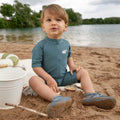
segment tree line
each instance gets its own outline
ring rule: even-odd
[[[84,19],[82,20],[82,24],[120,24],[120,17],[111,17],[107,18],[103,18],[105,19],[100,18],[96,18]]]
[[[40,19],[41,14],[42,10],[41,10],[38,12],[36,12],[31,9],[29,4],[23,4],[21,3],[17,0],[15,0],[13,5],[5,3],[3,3],[0,7],[0,13],[2,16],[0,18],[0,28],[22,28],[35,27],[39,27],[41,26]],[[104,18],[106,19],[99,18],[83,19],[82,18],[82,14],[78,13],[79,12],[74,12],[74,10],[70,8],[69,9],[65,9],[68,15],[69,19],[69,25],[73,25],[88,24],[120,24],[120,18]],[[43,8],[45,7],[44,5]]]
[[[18,1],[19,0],[15,0],[13,5],[5,3],[3,3],[0,7],[0,15],[1,13],[2,17],[0,17],[0,28],[22,28],[35,27],[39,27],[41,26],[40,22],[40,18],[42,10],[41,10],[38,12],[36,12],[31,9],[29,4],[23,4]],[[82,22],[81,14],[79,13],[74,12],[71,8],[69,9],[65,9],[68,14],[69,18],[69,23],[70,25],[74,25],[81,24]],[[43,8],[45,7],[44,5]]]

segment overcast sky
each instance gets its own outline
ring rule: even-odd
[[[53,4],[52,3],[58,4],[65,8],[71,8],[76,12],[78,12],[82,14],[82,18],[84,19],[85,18],[98,18],[115,17],[120,17],[120,0],[20,0],[18,1],[25,4],[26,3],[30,5],[31,9],[37,12],[39,12],[39,10],[41,10],[43,5]],[[12,4],[14,3],[14,0],[0,0],[0,6],[2,2],[3,3],[7,3]]]

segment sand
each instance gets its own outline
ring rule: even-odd
[[[116,99],[117,103],[115,107],[113,109],[109,110],[105,110],[98,108],[94,106],[83,106],[81,103],[81,99],[84,95],[80,92],[72,92],[68,91],[60,93],[63,95],[72,97],[74,102],[73,101],[72,107],[67,110],[63,113],[61,115],[58,120],[120,120],[120,68],[120,49],[114,48],[99,48],[79,47],[72,47],[72,54],[75,64],[83,67],[88,70],[94,86],[97,93],[98,92],[99,92],[103,94],[112,96]],[[20,108],[13,108],[15,109],[5,110],[0,110],[0,120],[48,120],[47,118],[39,116],[39,115],[29,112],[25,110],[21,110]],[[26,44],[6,43],[0,43],[0,53],[5,52],[16,54],[21,59],[31,59],[32,55],[32,50],[34,46],[33,44]],[[49,103],[48,101],[44,100],[38,96],[39,97],[30,96],[26,96],[22,95],[22,97],[20,105],[34,109],[40,112],[42,112],[46,113],[46,107]],[[56,119],[52,119],[50,117],[49,120],[55,120]]]

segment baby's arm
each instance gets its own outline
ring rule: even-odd
[[[37,74],[46,81],[48,86],[55,92],[58,92],[59,90],[57,86],[57,84],[54,78],[50,75],[41,67],[37,67],[33,68],[33,69],[36,74]]]
[[[67,63],[70,69],[71,76],[72,74],[73,76],[73,71],[79,72],[78,71],[83,67],[78,67],[78,69],[75,65],[72,57],[69,57]]]

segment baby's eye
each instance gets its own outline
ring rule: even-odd
[[[52,20],[50,19],[45,20],[49,22]]]
[[[56,21],[61,21],[61,19],[57,19]]]

